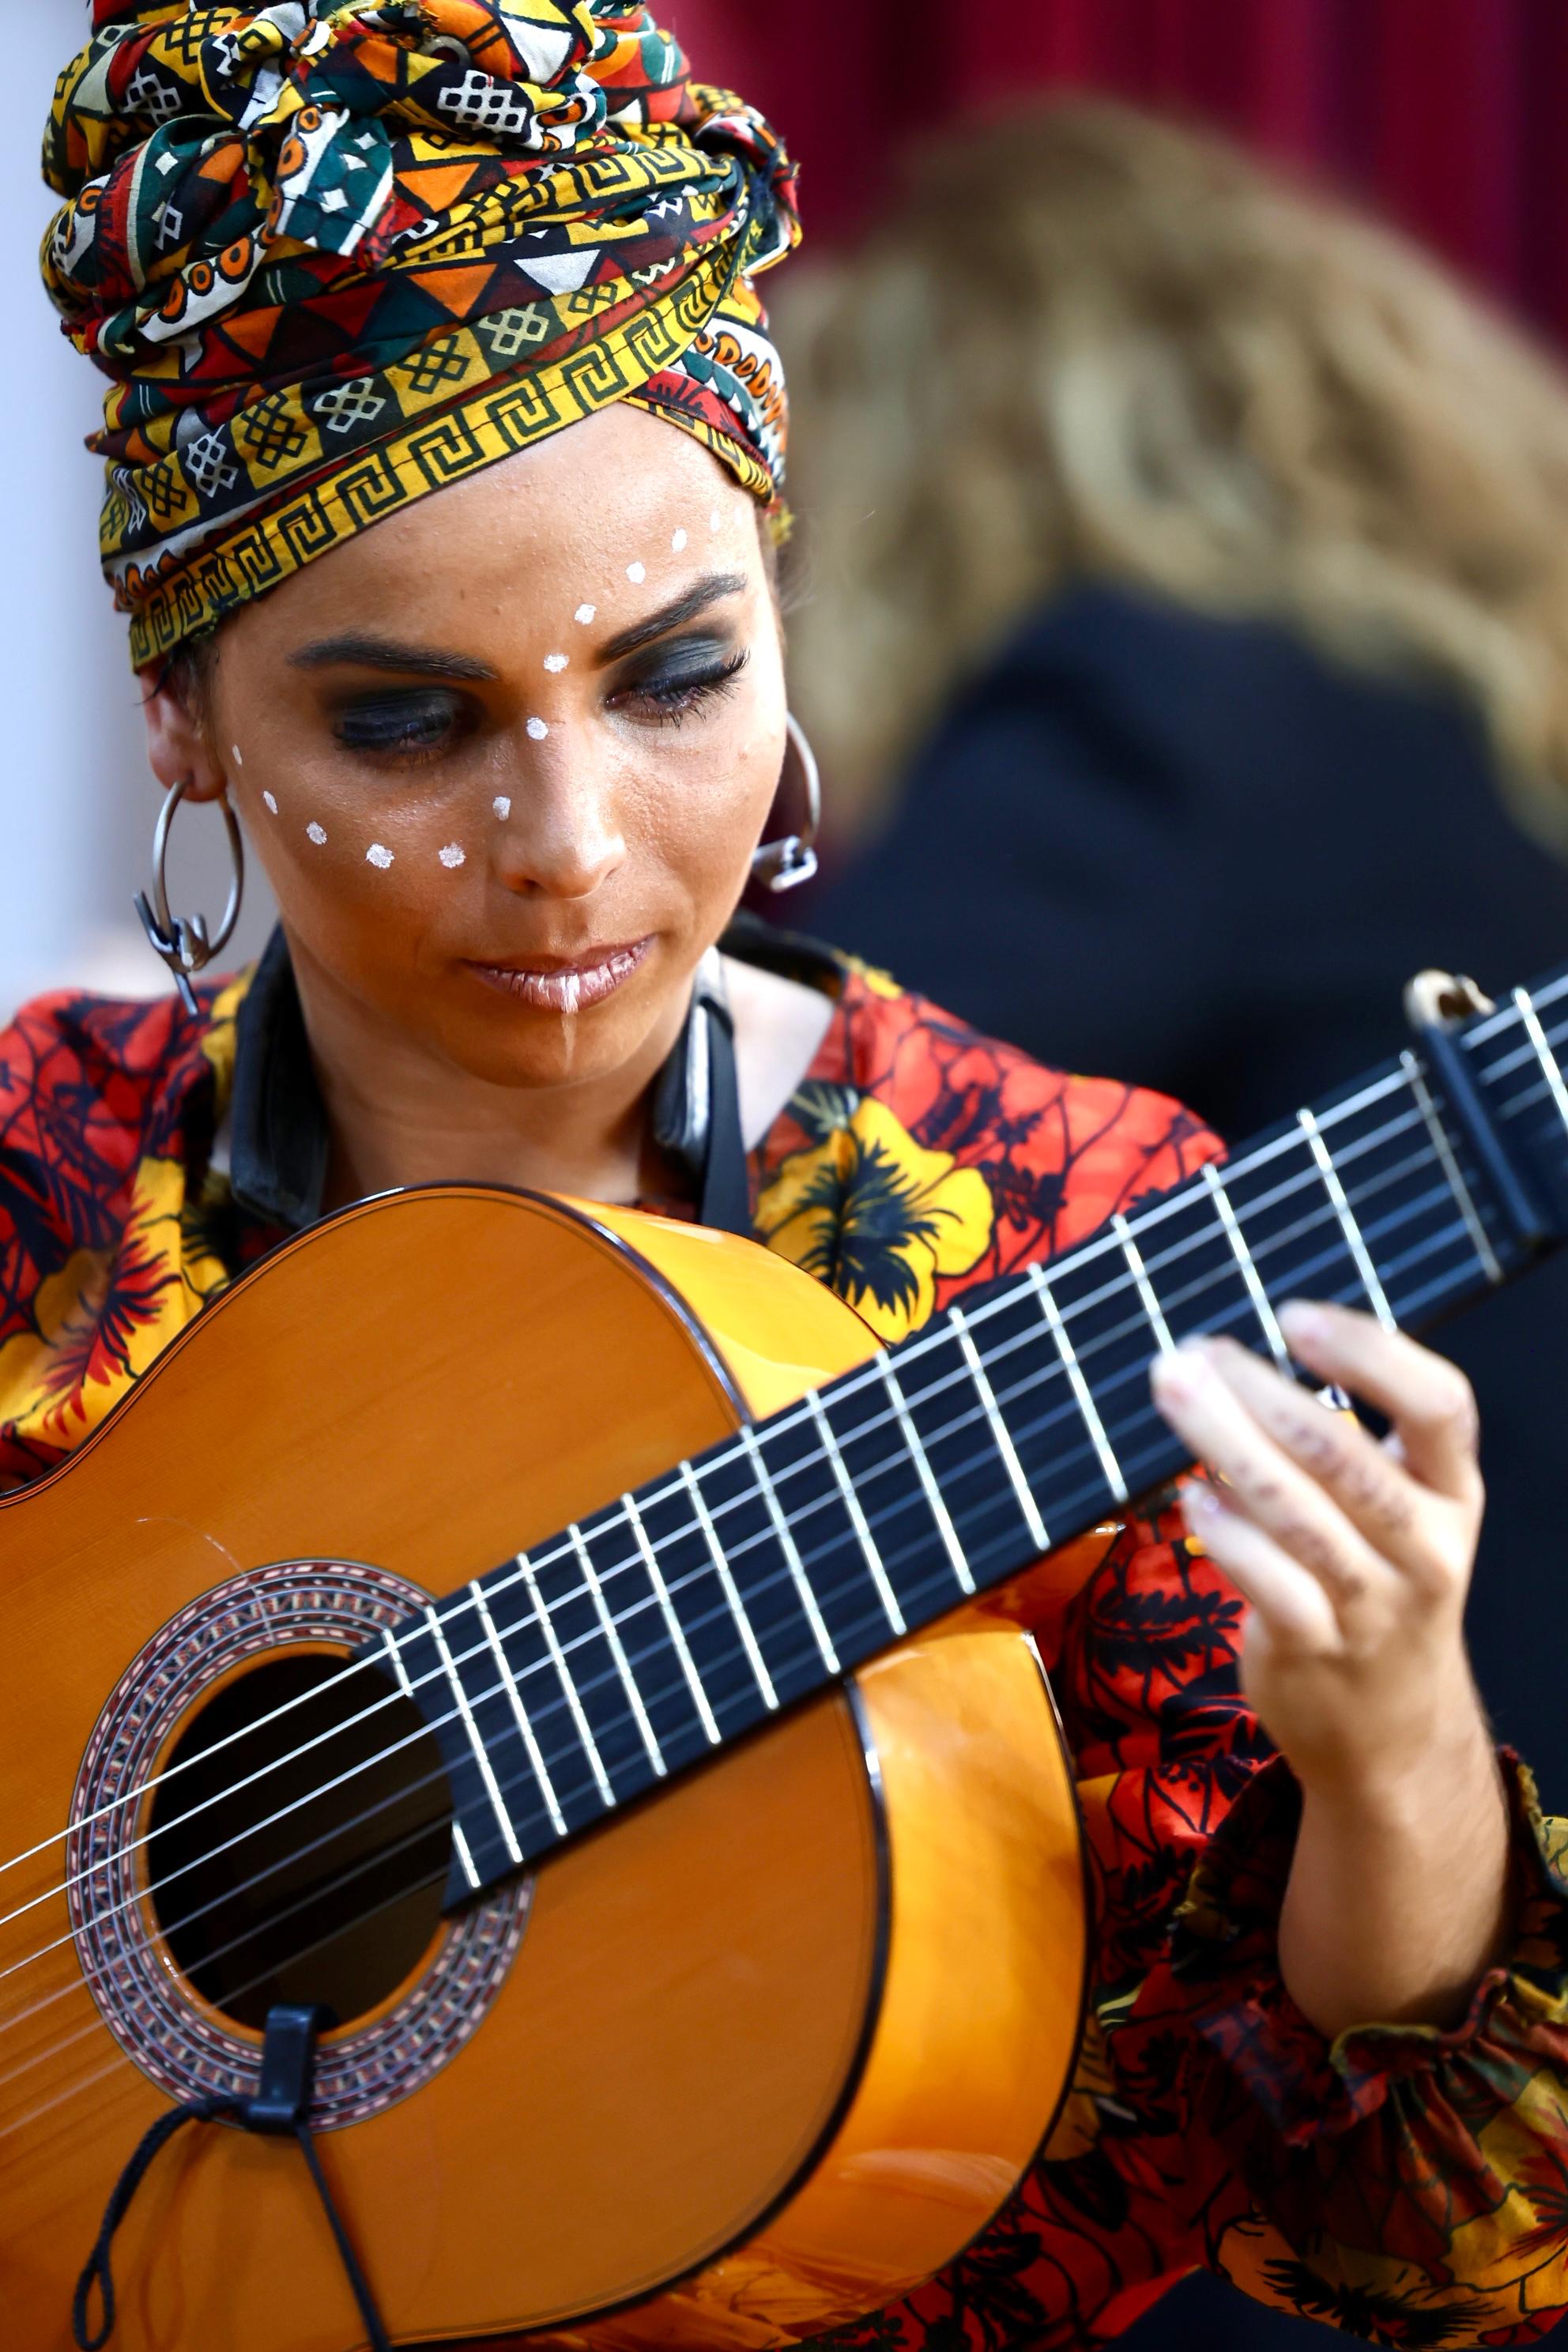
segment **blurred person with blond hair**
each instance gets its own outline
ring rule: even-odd
[[[922,151],[911,185],[855,253],[796,284],[782,329],[795,390],[795,488],[809,526],[791,645],[794,699],[827,768],[843,863],[811,919],[977,1024],[1060,1066],[1126,1072],[1189,1103],[1237,1139],[1404,1044],[1401,983],[1438,963],[1504,987],[1568,956],[1568,877],[1543,845],[1568,845],[1568,389],[1557,367],[1394,232],[1211,138],[1099,100],[1068,99],[973,127]],[[1568,1267],[1560,1264],[1447,1335],[1481,1402],[1491,1497],[1468,1622],[1479,1684],[1501,1733],[1529,1752],[1555,1803],[1568,1788],[1562,1686],[1568,1598],[1549,1570],[1563,1531],[1558,1433],[1568,1387]],[[1308,2333],[1197,2280],[1136,2330],[1141,2345],[1265,2347]],[[1376,2334],[1376,2315],[1301,2298],[1295,2308]]]

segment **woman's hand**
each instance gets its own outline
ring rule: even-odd
[[[1496,1762],[1464,1649],[1463,1612],[1483,1509],[1474,1400],[1456,1368],[1362,1313],[1301,1303],[1280,1316],[1294,1357],[1311,1375],[1351,1391],[1387,1415],[1393,1433],[1383,1443],[1231,1341],[1199,1342],[1155,1363],[1152,1391],[1166,1420],[1223,1486],[1194,1483],[1183,1498],[1190,1530],[1252,1604],[1241,1665],[1247,1695],[1302,1784],[1303,1820],[1280,1931],[1281,1964],[1297,2003],[1327,2033],[1373,2020],[1453,2023],[1506,1930],[1507,1826]]]

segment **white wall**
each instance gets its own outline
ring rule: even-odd
[[[65,340],[37,276],[37,249],[56,202],[38,176],[37,150],[57,74],[87,34],[84,0],[0,0],[5,14],[10,135],[0,146],[0,1021],[26,995],[51,985],[79,984],[152,994],[165,982],[131,914],[131,894],[143,885],[157,798],[142,748],[136,682],[127,662],[125,628],[98,572],[95,536],[102,464],[81,446],[98,418],[103,381]],[[220,821],[212,811],[182,812],[175,903],[221,913],[226,867]],[[243,933],[225,963],[254,951],[270,914],[254,870]]]

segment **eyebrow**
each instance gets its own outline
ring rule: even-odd
[[[468,656],[357,632],[309,643],[288,656],[290,666],[310,668],[348,665],[383,671],[493,683],[500,675],[491,666]]]
[[[610,665],[699,616],[722,600],[743,593],[749,584],[743,574],[718,573],[706,576],[677,598],[615,635],[600,649],[596,658],[601,666]]]

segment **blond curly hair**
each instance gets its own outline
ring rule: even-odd
[[[928,151],[903,201],[850,257],[799,274],[778,319],[795,391],[793,488],[805,520],[805,583],[791,628],[795,702],[831,772],[845,834],[872,824],[902,758],[1023,614],[1071,579],[1118,582],[1224,614],[1271,615],[1300,627],[1332,656],[1455,685],[1482,709],[1522,815],[1568,847],[1568,382],[1551,361],[1400,236],[1252,161],[1224,142],[1109,102],[1075,98],[972,128]]]

